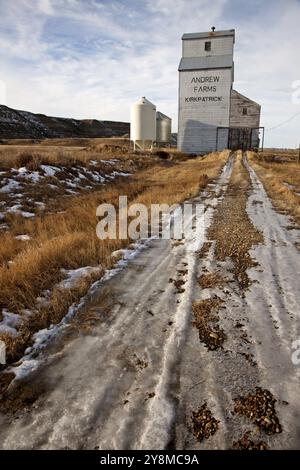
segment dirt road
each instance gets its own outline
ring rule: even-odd
[[[206,228],[204,233],[201,226],[190,231],[182,242],[152,240],[118,272],[103,283],[85,305],[82,321],[97,317],[97,322],[88,328],[71,323],[39,357],[45,362],[27,381],[23,393],[10,402],[11,413],[0,414],[0,449],[165,449],[228,449],[234,447],[247,447],[295,449],[300,447],[300,401],[298,393],[300,370],[292,361],[292,342],[300,337],[299,314],[300,292],[299,288],[300,254],[295,245],[300,240],[300,230],[290,230],[288,217],[276,213],[262,186],[245,158],[238,154],[229,159],[219,179],[195,200],[205,206],[203,221]],[[109,306],[103,306],[103,292],[109,293]]]

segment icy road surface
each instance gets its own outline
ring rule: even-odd
[[[283,427],[282,435],[263,438],[271,448],[300,448],[299,391],[300,366],[295,366],[291,360],[292,351],[291,346],[299,333],[299,315],[300,293],[299,284],[300,254],[295,245],[299,238],[299,230],[287,230],[288,219],[284,216],[277,214],[256,176],[245,161],[252,180],[252,191],[249,196],[247,211],[254,225],[263,232],[265,243],[257,246],[250,255],[261,263],[248,274],[255,281],[242,299],[234,287],[226,287],[233,292],[222,311],[221,325],[229,336],[224,345],[225,350],[209,351],[200,343],[197,330],[192,324],[191,302],[200,295],[196,280],[202,266],[195,252],[201,248],[205,240],[202,231],[191,230],[183,243],[154,240],[119,272],[104,284],[114,300],[112,308],[89,333],[82,333],[49,348],[47,364],[31,380],[32,385],[43,383],[43,392],[28,412],[21,412],[12,417],[0,415],[0,449],[101,449],[230,448],[233,441],[251,427],[244,417],[232,416],[232,399],[258,386],[268,388],[278,400],[277,411]],[[192,434],[190,418],[192,412],[205,401],[220,423],[218,432],[200,444]],[[217,182],[198,198],[206,206],[205,223],[208,227],[217,203],[224,197],[234,161],[230,158]],[[234,324],[238,320],[242,320],[249,339],[249,346],[257,365],[253,366],[237,353],[239,342]],[[87,309],[96,313],[98,293]],[[208,257],[205,261],[207,268],[215,262]],[[185,281],[178,288],[174,281]]]

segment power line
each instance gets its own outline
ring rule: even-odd
[[[264,130],[266,131],[271,131],[280,127],[289,122],[299,115],[300,115],[300,111],[299,111],[286,120],[275,126],[267,129]]]

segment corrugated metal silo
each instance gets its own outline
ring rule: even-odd
[[[153,143],[156,139],[156,106],[149,101],[143,96],[139,101],[132,105],[131,110],[131,119],[130,138],[134,144],[134,148],[138,147],[142,149],[148,149],[153,147]]]
[[[171,132],[172,122],[171,118],[162,113],[158,111],[156,114],[156,142],[159,144],[167,144],[171,142]]]

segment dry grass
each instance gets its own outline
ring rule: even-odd
[[[276,161],[277,162],[295,162],[297,159],[299,154],[299,150],[297,149],[276,149],[268,148],[261,152],[259,154],[259,159],[260,157],[263,161],[270,162]]]
[[[36,144],[30,145],[19,145],[15,146],[5,145],[0,145],[0,168],[3,169],[26,166],[30,170],[36,170],[40,164],[46,164],[60,166],[71,167],[75,165],[82,165],[87,166],[91,160],[103,160],[111,158],[112,153],[116,154],[116,151],[120,153],[124,159],[124,153],[128,153],[132,159],[133,152],[131,152],[128,145],[119,145],[99,144],[92,142],[85,147],[77,146],[63,146]]]
[[[124,160],[132,159],[137,160],[146,156],[160,156],[164,158],[173,160],[178,159],[185,160],[190,158],[190,157],[174,148],[154,148],[153,151],[138,152],[134,152],[129,140],[123,139],[102,139],[46,139],[38,143],[34,143],[30,140],[26,141],[11,140],[9,144],[4,144],[0,145],[0,169],[4,170],[14,167],[20,167],[25,166],[29,169],[34,170],[41,164],[45,164],[61,166],[71,167],[77,164],[87,166],[91,160],[103,160],[111,158],[121,158]]]
[[[264,155],[248,152],[248,157],[253,168],[256,172],[263,183],[268,194],[274,203],[276,208],[285,213],[287,213],[293,216],[298,224],[300,223],[300,196],[295,193],[300,193],[300,165],[293,161],[286,161],[286,159],[267,161]]]
[[[29,169],[35,169],[40,164],[46,164],[71,167],[77,164],[87,165],[91,159],[96,160],[103,160],[114,157],[119,153],[123,159],[130,158],[138,158],[139,154],[134,154],[130,146],[130,142],[125,139],[46,139],[40,142],[35,143],[30,140],[13,140],[6,144],[0,145],[0,168],[4,169],[14,167],[26,166]]]
[[[116,171],[121,171],[127,173],[133,173],[160,163],[164,165],[171,162],[162,162],[156,155],[142,154],[134,154],[130,151],[128,143],[124,146],[118,145],[109,145],[105,143],[97,143],[98,139],[94,139],[85,150],[71,147],[66,150],[54,145],[50,147],[40,145],[24,146],[0,146],[0,170],[3,178],[15,178],[9,169],[14,168],[25,167],[30,171],[40,170],[40,164],[55,165],[58,169],[54,177],[43,176],[42,183],[36,183],[26,179],[17,179],[22,185],[22,189],[17,188],[8,193],[0,192],[0,209],[6,215],[1,222],[7,224],[10,229],[10,233],[0,232],[0,237],[3,242],[0,246],[0,265],[7,263],[24,247],[23,241],[16,241],[11,237],[28,233],[32,233],[32,224],[17,213],[6,211],[18,201],[21,210],[36,214],[42,217],[44,212],[57,212],[69,209],[70,205],[66,202],[66,198],[74,198],[67,192],[69,188],[66,182],[71,179],[77,180],[83,166],[87,166],[89,171],[85,172],[85,180],[76,186],[76,192],[81,194],[97,190],[103,186],[89,175],[90,170],[99,174],[107,176]],[[111,159],[115,160],[113,165],[104,162]],[[40,234],[40,226],[32,235]],[[43,210],[35,202],[44,204]],[[21,194],[16,202],[15,194]],[[107,182],[105,187],[115,185]]]
[[[111,158],[121,158],[124,160],[132,159],[136,160],[147,157],[159,157],[162,159],[181,161],[190,160],[190,156],[177,150],[176,148],[167,147],[163,148],[156,147],[151,151],[138,151],[134,152],[131,144],[128,139],[120,138],[96,138],[92,139],[84,138],[72,139],[45,139],[41,141],[15,139],[9,140],[0,145],[0,169],[9,169],[13,167],[27,166],[29,170],[37,168],[39,164],[46,164],[70,167],[77,164],[88,165],[91,160],[103,160]]]
[[[108,144],[129,145],[129,139],[122,137],[84,138],[80,138],[69,137],[65,138],[55,138],[33,139],[1,139],[2,145],[13,146],[28,146],[32,147],[35,145],[43,146],[47,147],[51,146],[62,147],[84,147],[88,146],[92,144]]]
[[[197,194],[209,182],[216,177],[228,156],[228,151],[221,154],[212,154],[206,157],[183,161],[154,161],[151,168],[140,170],[130,178],[106,186],[87,194],[64,200],[65,212],[37,217],[33,220],[20,219],[12,231],[31,235],[32,241],[22,244],[8,235],[1,236],[1,245],[0,256],[6,260],[8,253],[11,263],[0,266],[0,321],[2,308],[6,308],[23,316],[24,320],[17,337],[11,338],[4,334],[0,335],[7,345],[7,355],[10,363],[20,358],[31,341],[32,335],[36,331],[60,320],[66,313],[70,305],[87,292],[93,278],[86,279],[73,289],[63,291],[54,286],[64,277],[60,269],[72,269],[84,266],[102,266],[103,270],[112,266],[114,261],[111,255],[113,251],[127,246],[131,240],[99,240],[96,236],[96,208],[100,203],[107,202],[117,205],[119,195],[127,195],[129,201],[147,204],[154,203],[177,203]],[[51,291],[48,305],[41,306],[37,305],[37,297],[41,296],[46,289]],[[29,317],[24,316],[24,309],[29,309],[35,313]]]

